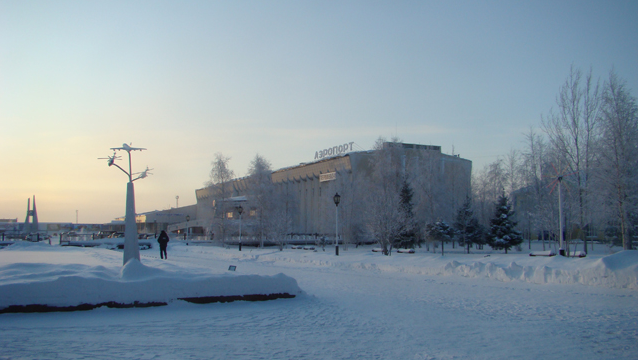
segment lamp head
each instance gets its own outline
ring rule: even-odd
[[[334,202],[336,206],[338,206],[340,202],[340,196],[336,191],[336,193],[333,197]]]

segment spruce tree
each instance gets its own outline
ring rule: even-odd
[[[413,196],[413,191],[405,178],[403,181],[402,187],[400,191],[400,207],[405,216],[406,225],[400,234],[399,239],[400,244],[399,245],[405,248],[414,247],[416,240],[416,229],[414,217],[412,200]]]
[[[427,235],[433,239],[437,241],[441,241],[442,251],[442,255],[444,255],[444,243],[452,241],[455,234],[454,230],[445,222],[440,220],[435,223],[427,225]]]
[[[483,230],[473,212],[471,205],[471,198],[467,195],[465,202],[458,211],[456,218],[456,220],[453,225],[456,232],[456,236],[460,244],[467,247],[467,253],[469,253],[471,244],[476,243],[481,243],[484,236]]]
[[[510,220],[514,213],[511,209],[511,206],[504,192],[499,198],[496,205],[494,216],[490,221],[490,228],[487,234],[487,243],[494,249],[504,249],[506,254],[511,247],[519,245],[523,242],[523,238],[520,232],[514,229],[518,222]]]

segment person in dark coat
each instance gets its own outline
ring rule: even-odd
[[[157,240],[160,246],[160,253],[161,259],[167,259],[167,253],[166,251],[168,242],[170,241],[168,235],[165,230],[162,230]]]

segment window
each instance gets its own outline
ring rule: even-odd
[[[257,210],[255,209],[251,209],[249,213],[250,216],[252,217],[257,215]]]
[[[231,212],[227,212],[227,217],[228,219],[232,219],[233,217],[233,211],[229,211]]]

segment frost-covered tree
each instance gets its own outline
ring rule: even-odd
[[[549,201],[551,201],[549,191],[547,188],[548,180],[543,178],[543,171],[548,163],[547,157],[548,151],[548,147],[542,136],[534,131],[533,127],[530,127],[529,132],[525,133],[525,148],[522,154],[522,164],[523,184],[524,188],[519,191],[521,209],[518,209],[522,219],[526,221],[530,237],[532,231],[541,233],[552,228],[551,222],[553,211]],[[547,250],[543,236],[543,249]]]
[[[365,220],[366,211],[364,206],[367,202],[369,184],[364,174],[360,172],[354,172],[344,169],[337,169],[337,178],[334,182],[335,188],[328,192],[323,197],[321,201],[326,201],[329,208],[333,207],[333,193],[338,192],[341,197],[338,214],[339,216],[339,233],[342,235],[343,245],[346,250],[349,243],[358,244],[367,238]],[[317,241],[322,244],[322,237]]]
[[[405,229],[400,233],[399,246],[406,248],[414,247],[417,241],[416,236],[416,224],[413,209],[413,205],[412,201],[413,197],[413,191],[405,177],[400,192],[400,209],[404,212],[406,223]]]
[[[589,208],[588,203],[590,191],[590,181],[595,154],[593,150],[596,133],[597,121],[601,98],[600,94],[599,81],[593,83],[591,70],[584,78],[581,70],[571,67],[570,72],[557,97],[557,110],[550,113],[542,123],[542,128],[548,136],[553,149],[561,158],[561,162],[568,167],[568,172],[576,175],[577,199],[577,220],[581,230],[585,226]],[[587,254],[587,245],[586,238],[584,238],[584,250]]]
[[[612,71],[605,85],[603,96],[603,105],[601,115],[599,119],[603,132],[599,147],[598,157],[599,170],[598,175],[604,196],[605,203],[611,209],[609,213],[615,214],[624,249],[631,249],[632,238],[637,238],[638,188],[638,125],[637,100],[629,92],[624,82],[618,79],[617,75]]]
[[[410,170],[407,174],[409,177],[409,181],[414,191],[413,197],[414,211],[416,226],[416,231],[419,236],[425,234],[425,228],[426,224],[435,222],[440,214],[444,212],[442,207],[445,202],[441,201],[446,191],[441,176],[441,168],[439,158],[435,152],[425,151],[417,152],[416,156],[408,161]],[[421,243],[419,239],[418,245]]]
[[[273,184],[271,176],[272,172],[270,163],[265,158],[258,154],[254,158],[251,162],[248,170],[247,189],[249,203],[256,211],[257,220],[254,229],[260,240],[260,247],[263,247],[265,233],[267,232],[265,218],[269,216],[269,213],[275,205],[278,200],[275,193],[276,186]]]
[[[457,239],[462,246],[466,246],[467,252],[470,253],[470,248],[472,244],[476,243],[480,246],[484,241],[484,230],[473,213],[471,198],[468,195],[464,203],[459,209],[456,216],[456,219],[453,225],[455,231],[455,235]]]
[[[208,185],[212,192],[215,204],[215,214],[211,225],[220,235],[219,239],[223,241],[226,239],[229,231],[226,219],[226,213],[225,202],[232,194],[231,182],[234,176],[234,172],[229,167],[229,162],[231,158],[224,155],[219,152],[215,154],[214,159],[211,164],[212,168],[210,172],[210,179]]]
[[[445,221],[437,221],[434,223],[428,224],[426,227],[426,232],[428,237],[435,241],[441,241],[442,255],[444,255],[444,244],[449,242],[453,240],[455,233],[454,229],[449,226]]]
[[[513,221],[512,218],[514,214],[511,209],[511,205],[507,196],[502,194],[495,205],[494,217],[490,220],[490,227],[487,236],[487,243],[494,249],[505,249],[505,254],[514,246],[520,245],[523,241],[521,233],[515,229],[517,222]]]
[[[406,229],[407,217],[401,206],[400,192],[404,176],[403,153],[400,141],[394,139],[388,144],[383,138],[379,138],[374,145],[375,152],[371,159],[372,174],[368,186],[369,192],[366,209],[366,221],[367,227],[372,236],[380,245],[385,255],[390,255],[392,247],[396,247],[401,233]]]
[[[293,215],[287,204],[293,200],[289,195],[280,189],[277,189],[272,192],[272,201],[269,202],[263,221],[265,234],[266,238],[275,243],[282,252],[287,236],[291,233],[291,229],[293,220]]]
[[[505,190],[506,178],[506,172],[504,168],[504,160],[500,158],[493,162],[484,166],[481,170],[475,173],[472,179],[472,186],[474,205],[474,212],[478,218],[481,224],[488,224],[492,214],[493,205]]]

